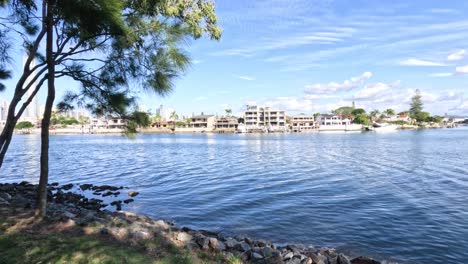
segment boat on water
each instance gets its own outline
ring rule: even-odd
[[[247,129],[245,125],[243,123],[239,123],[237,128],[236,133],[247,133]]]
[[[398,128],[398,126],[393,124],[383,123],[373,123],[372,126],[367,127],[367,130],[377,132],[392,132],[397,130]]]

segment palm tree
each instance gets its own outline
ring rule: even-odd
[[[232,115],[232,110],[230,109],[225,109],[226,116],[229,117]]]
[[[374,121],[377,117],[380,112],[379,110],[374,110],[370,112],[371,121]]]
[[[154,120],[151,120],[155,123],[160,123],[162,119],[162,117],[160,113],[156,113],[156,114],[152,119]]]
[[[173,122],[173,131],[175,131],[176,125],[176,119],[177,121],[179,117],[178,116],[176,112],[177,111],[173,111],[170,115],[170,117],[169,117]]]

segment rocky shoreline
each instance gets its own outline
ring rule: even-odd
[[[100,186],[88,184],[75,185],[69,184],[60,186],[57,182],[49,185],[49,204],[47,214],[47,221],[65,223],[72,226],[91,227],[101,236],[122,241],[131,245],[162,237],[177,246],[185,248],[191,251],[214,252],[227,256],[238,256],[245,263],[298,264],[374,264],[385,263],[363,256],[352,259],[332,248],[315,248],[314,246],[294,245],[279,246],[265,240],[258,240],[242,236],[228,237],[215,232],[200,230],[193,230],[187,227],[177,227],[173,223],[127,212],[121,211],[123,205],[133,202],[133,197],[138,196],[137,192],[124,190],[127,188],[104,185]],[[36,190],[37,186],[26,182],[0,184],[0,208],[12,208],[33,209],[35,205]],[[104,199],[88,198],[90,193],[95,196],[106,197],[107,201],[111,197],[116,199],[110,203],[105,203]],[[108,206],[115,206],[115,211],[107,210]],[[117,199],[122,196],[128,199]]]

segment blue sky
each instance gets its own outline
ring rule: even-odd
[[[194,62],[187,74],[177,81],[174,92],[163,98],[142,92],[140,103],[153,111],[160,104],[174,108],[180,113],[223,113],[225,108],[230,108],[237,114],[247,102],[273,106],[293,113],[305,113],[326,112],[354,101],[358,107],[383,110],[390,107],[400,111],[406,110],[415,88],[421,90],[426,110],[434,114],[457,114],[468,115],[468,6],[467,0],[442,1],[438,0],[390,1],[360,0],[216,0],[217,13],[224,32],[220,42],[204,39],[193,41],[187,48]],[[69,82],[59,81],[59,85],[64,88],[77,86]],[[5,99],[11,95],[7,92],[0,95]]]

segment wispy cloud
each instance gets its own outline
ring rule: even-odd
[[[456,70],[455,70],[457,74],[468,74],[468,65],[464,65],[466,66],[462,66],[456,67]]]
[[[447,60],[450,61],[455,61],[462,60],[467,55],[467,51],[463,49],[461,50],[460,50],[449,55],[448,54]]]
[[[249,81],[253,81],[256,79],[254,77],[250,76],[237,76],[238,78],[244,80]]]
[[[376,98],[380,97],[384,94],[391,91],[394,85],[390,85],[385,83],[379,82],[380,83],[371,84],[367,85],[361,90],[356,93],[353,97],[354,100],[375,100]],[[396,85],[400,84],[399,83],[398,81],[395,85]]]
[[[453,73],[443,72],[445,73],[433,73],[429,75],[432,77],[448,77],[453,76]]]
[[[430,9],[429,12],[436,14],[455,14],[459,13],[459,11],[454,9],[435,8],[434,9]]]
[[[204,96],[199,96],[194,99],[196,101],[203,101],[208,99],[208,97]]]
[[[399,65],[408,66],[422,66],[427,67],[442,66],[446,66],[446,64],[438,62],[436,62],[425,60],[411,58],[399,62]]]
[[[462,92],[452,91],[448,91],[442,93],[438,96],[437,101],[453,101],[462,100],[464,96],[464,93]]]

